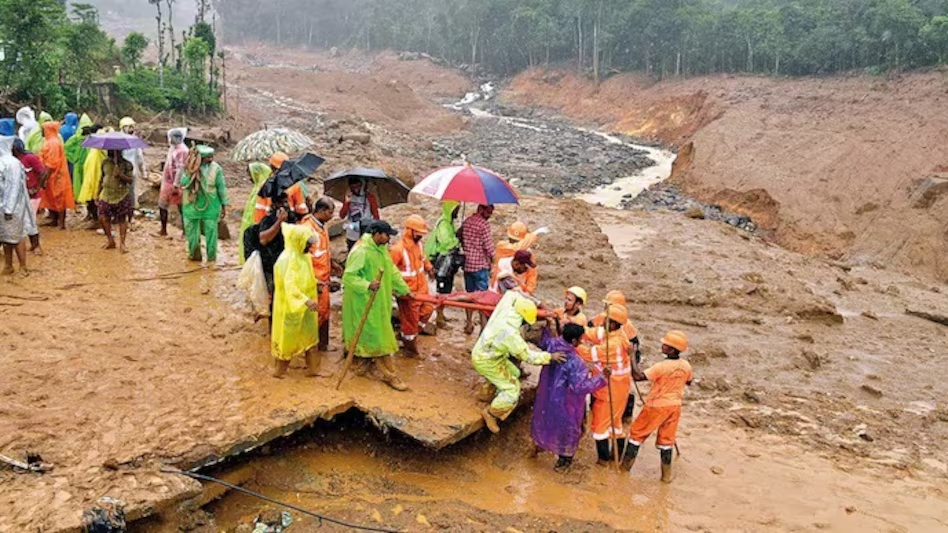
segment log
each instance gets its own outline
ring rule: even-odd
[[[905,314],[913,316],[927,320],[944,326],[948,326],[948,316],[930,313],[916,310],[906,309]]]

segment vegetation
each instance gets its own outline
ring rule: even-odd
[[[368,0],[289,0],[267,3],[254,0],[216,0],[228,40],[251,38],[289,44],[423,51],[456,63],[478,64],[505,75],[540,63],[570,61],[598,76],[611,70],[640,70],[659,77],[734,72],[788,75],[812,75],[855,69],[882,71],[938,64],[948,61],[948,0]]]
[[[142,63],[149,42],[141,33],[130,33],[121,48],[100,29],[97,8],[88,4],[78,3],[70,5],[68,13],[63,0],[0,0],[0,97],[11,101],[29,103],[59,116],[69,109],[93,109],[100,103],[98,84],[114,82],[122,104],[157,111],[213,112],[219,108],[219,95],[216,80],[216,68],[211,58],[217,42],[209,25],[200,22],[180,49],[181,61],[168,68],[174,57],[163,57],[155,68]],[[163,0],[169,13],[174,0]],[[169,23],[166,31],[173,31]]]

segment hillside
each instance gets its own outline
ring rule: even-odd
[[[781,245],[800,252],[823,254],[854,263],[887,265],[922,275],[948,280],[948,183],[942,173],[948,163],[948,146],[943,141],[948,130],[948,80],[942,72],[915,73],[889,78],[864,76],[788,79],[730,76],[715,76],[651,83],[636,75],[618,75],[597,86],[566,71],[534,69],[515,78],[503,96],[512,103],[552,108],[570,118],[599,125],[612,130],[681,146],[683,150],[673,178],[687,193],[749,215]]]

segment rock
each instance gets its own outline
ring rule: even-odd
[[[866,384],[861,385],[861,390],[877,398],[881,398],[883,396],[883,392],[872,385]]]
[[[885,293],[886,294],[893,296],[899,296],[901,295],[901,291],[896,286],[892,285],[891,285],[886,288]]]
[[[421,525],[428,527],[431,527],[431,523],[428,520],[425,515],[419,513],[416,517],[416,522]]]
[[[861,316],[875,320],[879,320],[879,318],[877,314],[872,311],[864,311]]]
[[[856,507],[852,506],[848,506],[846,507],[845,508],[845,512],[848,514],[852,514],[856,512],[857,511]]]
[[[371,135],[367,133],[347,133],[340,136],[337,143],[343,143],[347,141],[357,142],[357,143],[365,145],[371,143]]]
[[[693,219],[698,219],[702,220],[706,218],[705,211],[701,207],[697,206],[693,206],[685,212],[685,217]]]
[[[713,466],[712,468],[711,466],[711,472],[716,475],[721,475],[724,473],[724,469],[721,467],[717,466]]]
[[[758,393],[754,391],[745,391],[743,394],[744,399],[748,402],[758,404],[762,403],[761,399]]]
[[[818,370],[822,365],[822,358],[818,354],[811,350],[805,349],[802,354],[808,365],[811,370]]]

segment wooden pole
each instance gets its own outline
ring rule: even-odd
[[[354,336],[349,345],[343,370],[338,380],[335,389],[339,389],[354,359],[354,353],[368,317],[378,293],[377,289],[376,291],[371,291],[367,305],[362,315],[361,319]],[[380,282],[384,274],[384,269],[380,269],[375,281]]]

